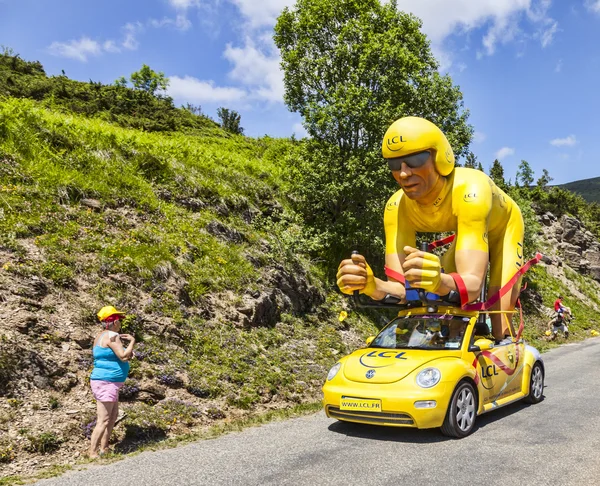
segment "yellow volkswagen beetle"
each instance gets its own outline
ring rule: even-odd
[[[472,432],[478,415],[522,399],[530,403],[542,401],[545,369],[540,353],[521,339],[508,339],[496,344],[490,336],[487,324],[479,318],[479,312],[466,311],[448,305],[432,308],[422,307],[402,310],[376,337],[367,339],[367,348],[360,349],[343,358],[331,368],[323,387],[325,411],[328,417],[344,421],[391,426],[425,428],[440,427],[445,435],[462,438]]]

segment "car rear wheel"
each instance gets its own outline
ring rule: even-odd
[[[470,382],[462,382],[457,387],[454,392],[443,424],[441,428],[442,433],[447,436],[461,438],[470,434],[474,428],[477,412],[477,399],[474,387]]]
[[[540,363],[536,362],[533,367],[531,373],[529,388],[529,395],[523,399],[525,402],[534,404],[539,403],[542,399],[543,395],[544,379],[544,371]]]

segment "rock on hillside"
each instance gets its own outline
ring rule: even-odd
[[[554,257],[555,263],[559,266],[565,263],[575,270],[600,282],[600,244],[591,232],[585,229],[580,221],[575,218],[565,215],[558,219],[551,213],[545,213],[539,219],[543,226],[542,233],[544,239],[552,250],[548,254]]]

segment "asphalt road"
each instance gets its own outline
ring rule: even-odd
[[[173,449],[145,453],[105,466],[94,466],[84,471],[72,472],[56,478],[35,483],[41,485],[139,486],[226,485],[401,485],[529,485],[600,485],[600,339],[590,339],[582,343],[566,345],[542,355],[547,369],[544,401],[536,405],[514,404],[479,417],[477,428],[471,436],[461,440],[448,439],[435,430],[400,429],[342,423],[326,418],[323,411],[314,415],[266,425]]]

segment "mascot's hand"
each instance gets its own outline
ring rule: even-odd
[[[405,247],[404,250],[407,254],[403,267],[405,278],[409,281],[411,286],[415,288],[419,288],[435,293],[440,287],[442,283],[442,269],[439,257],[435,254],[421,251],[411,247]]]
[[[376,289],[375,278],[372,270],[362,255],[358,254],[353,254],[351,258],[344,260],[340,263],[336,277],[338,287],[343,293],[351,295],[354,291],[358,290],[362,294],[372,295]]]

